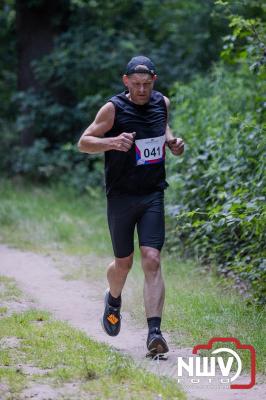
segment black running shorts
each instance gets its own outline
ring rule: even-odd
[[[154,192],[154,193],[143,195],[115,195],[107,199],[107,209],[108,223],[111,236],[114,253],[116,257],[121,258],[129,256],[134,251],[134,233],[135,227],[137,224],[137,229],[139,242],[139,246],[146,246],[161,250],[164,243],[165,233],[164,208],[164,192]]]

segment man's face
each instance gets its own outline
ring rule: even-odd
[[[124,85],[128,88],[129,93],[129,97],[131,101],[137,104],[142,105],[148,102],[150,98],[156,78],[156,76],[151,76],[150,74],[142,73],[135,73],[129,76],[125,75],[123,77],[123,81]]]

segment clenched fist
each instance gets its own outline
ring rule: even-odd
[[[167,141],[168,146],[170,149],[173,155],[181,155],[184,151],[184,143],[182,139],[180,138],[175,138]]]
[[[133,144],[135,136],[136,136],[136,132],[128,133],[124,132],[118,136],[114,138],[113,137],[114,150],[122,151],[125,152],[129,151]]]

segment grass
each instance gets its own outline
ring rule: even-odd
[[[178,334],[173,334],[173,338],[176,343],[181,346],[193,346],[197,344],[207,343],[213,337],[235,337],[245,344],[250,344],[255,347],[257,355],[257,370],[265,374],[266,372],[266,315],[265,310],[259,309],[252,305],[248,306],[245,301],[235,290],[230,287],[230,282],[224,281],[213,274],[204,272],[199,269],[192,263],[175,264],[173,260],[165,258],[166,282],[167,289],[164,319],[164,325],[168,330]],[[249,352],[243,352],[244,365],[249,367]]]
[[[45,374],[36,372],[32,378],[35,382],[41,378],[42,382],[59,388],[65,383],[75,381],[83,391],[94,398],[105,399],[125,399],[130,393],[130,399],[138,399],[144,396],[148,399],[153,399],[160,393],[163,399],[185,399],[173,381],[159,378],[136,367],[130,358],[121,355],[104,345],[91,340],[83,333],[72,328],[65,323],[53,320],[46,312],[32,310],[21,314],[15,314],[0,321],[1,330],[0,339],[10,335],[10,330],[13,336],[20,339],[20,348],[0,349],[0,381],[7,384],[13,394],[18,393],[26,386],[28,379],[23,369],[18,369],[18,365],[28,365],[38,367],[40,371],[45,370]]]
[[[8,308],[4,306],[0,306],[0,318],[1,316],[6,314],[8,310]]]
[[[37,251],[62,251],[68,254],[86,254],[92,252],[100,255],[111,249],[105,216],[105,204],[103,198],[92,198],[87,195],[82,196],[73,190],[59,186],[52,188],[43,188],[36,186],[28,185],[25,183],[18,184],[14,187],[10,182],[2,181],[0,184],[0,214],[1,236],[3,242],[10,243],[24,249],[29,249]]]
[[[105,201],[102,197],[92,199],[85,195],[80,196],[72,190],[61,187],[45,188],[30,186],[13,185],[3,181],[0,193],[0,217],[2,241],[32,250],[52,253],[54,250],[69,254],[73,257],[72,261],[79,257],[78,267],[68,274],[68,278],[80,278],[91,282],[92,278],[99,280],[105,279],[105,264],[107,259],[112,253],[105,215]],[[172,332],[173,341],[178,345],[187,347],[206,342],[214,336],[225,337],[234,336],[244,343],[253,345],[257,353],[257,368],[259,372],[266,373],[266,323],[265,310],[259,309],[252,305],[248,306],[243,297],[230,287],[230,281],[226,281],[212,274],[202,270],[192,261],[184,261],[170,257],[165,250],[163,256],[163,266],[166,285],[166,300],[163,321],[163,329]],[[126,285],[124,308],[128,308],[139,324],[145,325],[145,320],[142,299],[142,289],[143,275],[141,271],[139,254],[136,254],[135,265]],[[91,266],[86,260],[92,256]],[[127,287],[131,287],[130,292]]]
[[[17,299],[21,296],[22,292],[20,290],[16,285],[13,279],[9,278],[10,277],[2,276],[0,274],[0,301],[7,300],[7,301]],[[0,307],[0,313],[6,312],[6,307]]]
[[[119,353],[106,345],[91,340],[83,333],[71,327],[67,324],[53,319],[49,313],[38,310],[29,310],[23,313],[14,313],[9,316],[0,318],[0,374],[0,382],[7,387],[12,399],[18,398],[22,390],[32,384],[40,382],[54,388],[62,388],[63,384],[75,382],[75,394],[78,390],[82,394],[78,399],[117,399],[117,400],[146,398],[152,400],[161,394],[161,399],[186,399],[174,381],[156,376],[136,366],[130,358]],[[3,346],[3,339],[16,339],[17,346]],[[35,367],[35,372],[30,377],[26,372],[25,367]],[[3,284],[7,286],[6,295],[11,282],[11,278]],[[10,298],[8,294],[6,300]]]

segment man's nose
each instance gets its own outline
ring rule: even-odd
[[[140,88],[140,93],[144,93],[144,85],[141,85]]]

